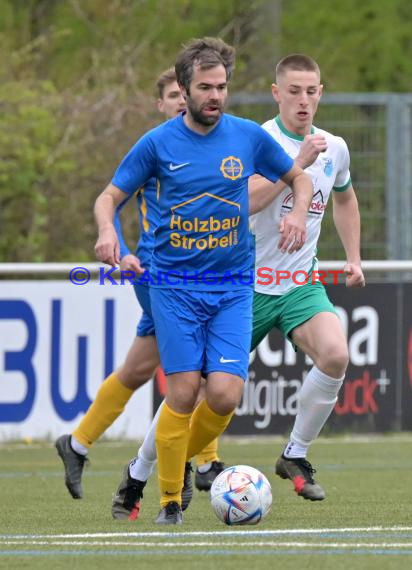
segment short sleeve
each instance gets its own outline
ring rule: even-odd
[[[349,169],[350,165],[350,157],[348,148],[346,143],[343,138],[338,137],[339,145],[339,159],[338,168],[333,188],[333,190],[339,192],[344,191],[351,186],[352,183]]]
[[[121,162],[116,171],[111,182],[115,186],[124,192],[132,194],[150,178],[155,175],[157,160],[154,142],[150,133],[147,133],[134,145]]]
[[[261,127],[256,124],[257,129],[255,133],[256,143],[254,146],[255,152],[255,162],[256,172],[271,181],[275,182],[293,167],[294,161],[274,138]]]

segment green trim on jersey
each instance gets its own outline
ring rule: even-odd
[[[277,115],[274,119],[281,131],[290,138],[294,139],[295,140],[302,141],[304,140],[304,136],[299,135],[288,130],[284,125],[280,117],[280,115]],[[313,126],[311,126],[311,130],[310,134],[314,134],[315,130]]]
[[[342,192],[348,189],[352,184],[351,178],[349,178],[348,182],[344,185],[340,187],[333,187],[333,191],[338,192]]]
[[[253,350],[273,328],[277,328],[282,334],[292,342],[291,335],[293,330],[320,312],[331,312],[336,314],[336,310],[328,297],[324,286],[317,280],[313,285],[309,279],[308,284],[297,287],[282,295],[270,295],[254,291],[253,304],[253,325],[251,351]]]

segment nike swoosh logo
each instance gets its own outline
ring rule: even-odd
[[[176,165],[171,163],[169,165],[169,170],[174,171],[179,169],[190,164],[188,161],[187,163],[177,164]]]
[[[226,359],[222,356],[221,355],[220,362],[221,363],[227,363],[240,362],[240,360],[230,359]]]

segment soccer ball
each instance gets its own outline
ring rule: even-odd
[[[223,522],[228,525],[255,525],[269,513],[272,502],[272,496],[271,487],[266,477],[258,470],[250,466],[239,465],[227,468],[216,477],[212,485],[210,493],[212,506],[217,517]]]

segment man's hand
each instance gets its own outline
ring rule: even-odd
[[[120,262],[120,250],[118,238],[115,229],[113,225],[109,225],[100,231],[95,247],[96,258],[101,261],[115,268]]]
[[[120,271],[133,271],[136,275],[140,275],[144,273],[145,269],[141,266],[139,258],[132,254],[128,254],[123,257],[120,262]]]
[[[346,287],[350,288],[361,287],[365,287],[365,280],[360,264],[354,263],[346,263],[343,270],[346,275]]]
[[[324,136],[320,134],[311,134],[305,136],[299,152],[296,158],[295,157],[295,162],[303,169],[308,167],[314,163],[320,153],[327,150],[327,142]]]
[[[278,247],[283,253],[287,252],[292,253],[301,249],[305,242],[306,238],[306,211],[296,212],[292,210],[291,213],[280,219],[279,229],[281,236]]]

